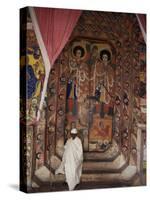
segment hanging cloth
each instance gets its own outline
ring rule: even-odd
[[[145,43],[146,43],[146,15],[144,14],[136,14],[137,19],[142,33]]]
[[[39,45],[43,59],[44,64],[45,68],[45,76],[43,88],[41,95],[41,98],[39,107],[37,115],[37,121],[39,121],[40,115],[46,92],[49,75],[51,69],[55,61],[68,41],[69,38],[81,14],[80,10],[61,9],[49,8],[37,8],[29,7],[29,10],[33,25],[35,32]]]

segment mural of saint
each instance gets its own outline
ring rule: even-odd
[[[84,49],[80,46],[76,46],[73,50],[73,58],[70,59],[70,75],[68,79],[67,86],[67,113],[69,114],[70,118],[74,118],[75,121],[77,119],[78,109],[78,104],[77,99],[78,101],[77,89],[78,85],[77,76],[78,72],[81,62],[81,60],[84,55]]]
[[[106,49],[100,49],[98,43],[93,45],[88,42],[84,46],[82,42],[80,46],[78,41],[77,43],[73,44],[70,53],[69,64],[69,68],[70,72],[68,78],[67,84],[66,107],[66,117],[67,121],[66,128],[69,128],[74,121],[77,127],[81,132],[85,130],[88,132],[89,147],[89,151],[100,151],[106,149],[109,145],[111,141],[112,137],[113,99],[112,101],[114,86],[114,70],[111,65],[111,59],[112,55],[110,50]],[[88,43],[90,51],[86,48]]]
[[[85,51],[83,47],[78,45],[74,47],[72,51],[72,57],[69,61],[70,68],[73,70],[74,69],[78,69],[76,68],[80,67],[81,64],[85,54]]]
[[[84,49],[82,49],[84,48],[80,46],[76,46],[73,50],[73,53],[75,57],[77,64],[80,64],[81,63],[81,59],[82,59],[85,53]]]
[[[25,91],[21,90],[22,91],[20,95],[21,97],[21,102],[22,102],[26,101],[27,103],[26,114],[21,113],[22,119],[21,117],[22,123],[26,120],[28,124],[31,124],[35,122],[36,118],[37,110],[37,106],[35,106],[35,104],[38,105],[39,101],[40,101],[40,97],[43,86],[45,76],[45,72],[43,63],[39,48],[38,49],[36,45],[35,46],[31,48],[27,48],[26,62],[26,66],[24,62],[21,62],[20,77],[21,77],[20,84],[21,88],[24,88],[26,85],[26,89]],[[25,56],[23,54],[21,57],[21,61],[23,61],[24,58],[25,60]],[[26,90],[26,94],[25,92]]]
[[[93,144],[91,149],[92,150],[99,150],[107,146],[102,143],[109,144],[110,141],[111,143],[112,133],[112,127],[113,107],[113,100],[114,80],[114,71],[110,64],[111,58],[111,52],[106,49],[100,51],[99,57],[96,61],[92,69],[92,71],[91,75],[94,79],[91,79],[91,94],[92,94],[89,98],[92,100],[90,104],[94,104],[91,106],[93,114],[93,121],[90,128],[89,133],[89,140],[93,143],[95,142],[95,148]],[[96,143],[101,143],[102,145],[103,146],[96,145]]]
[[[72,49],[72,53],[70,57],[69,65],[70,69],[70,75],[68,79],[67,88],[67,112],[69,117],[69,121],[81,121],[81,112],[83,113],[81,109],[87,94],[85,94],[89,91],[88,84],[88,67],[85,61],[86,51],[84,47],[80,45],[75,45]]]

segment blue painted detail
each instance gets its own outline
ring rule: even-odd
[[[31,65],[26,65],[28,66],[24,66],[21,70],[21,74],[20,75],[21,79],[20,82],[20,86],[22,89],[21,97],[24,98],[30,99],[35,91],[36,89],[36,85],[38,80],[35,75],[33,69]]]

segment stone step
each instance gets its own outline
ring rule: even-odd
[[[106,161],[98,160],[85,160],[84,158],[83,165],[83,173],[111,173],[111,172],[115,173],[119,172],[125,168],[127,164],[127,162],[123,154],[119,154],[114,160],[110,162],[111,161],[104,162]],[[53,174],[55,174],[55,170],[57,169],[60,164],[60,160],[56,167],[52,165],[50,169],[48,165],[47,167]],[[55,160],[57,159],[56,157]],[[52,163],[54,163],[53,161]]]
[[[110,153],[104,152],[106,153],[92,152],[84,152],[84,161],[98,162],[102,161],[100,162],[112,162],[115,158],[116,160],[116,157],[120,154],[119,150],[118,152],[114,152],[113,155],[108,154]]]
[[[97,162],[85,161],[83,163],[83,173],[111,173],[111,172],[113,173],[117,173],[122,171],[127,165],[127,160],[126,162],[125,158],[123,154],[120,154],[120,155],[116,157],[116,159],[111,162],[106,162],[98,161],[100,162],[96,161]]]
[[[130,182],[132,178],[136,175],[137,169],[136,171],[136,166],[130,166],[126,167],[121,173],[112,173],[106,174],[108,173],[94,174],[82,174],[81,178],[81,182],[93,182],[106,183],[110,183],[108,184],[112,183],[119,182],[125,183]]]
[[[111,173],[85,174],[83,173],[81,177],[81,181],[78,188],[76,189],[92,188],[96,188],[111,187],[115,186],[118,187],[131,185],[131,184],[136,176],[137,174],[137,170],[136,166],[130,165],[123,170],[123,171],[119,173]],[[64,184],[65,180],[65,175],[59,174],[60,175],[56,175],[50,174],[49,170],[44,167],[41,167],[43,168],[34,175],[37,177],[40,183],[39,186],[36,182],[36,188],[44,187],[48,186],[49,189],[51,185],[51,184],[57,186]],[[58,187],[59,188],[55,188],[55,190],[63,190],[63,189]],[[66,186],[63,188],[67,190],[68,187]],[[51,177],[51,182],[50,180]]]
[[[84,160],[87,161],[103,161],[108,162],[112,161],[118,156],[120,152],[119,153],[119,149],[118,145],[115,140],[112,140],[112,143],[110,147],[107,151],[103,152],[84,152]]]

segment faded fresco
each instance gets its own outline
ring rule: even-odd
[[[83,39],[79,39],[72,42],[71,47],[69,51],[69,64],[68,68],[70,75],[67,84],[67,103],[66,101],[67,126],[73,126],[70,124],[74,124],[82,131],[82,135],[86,130],[87,135],[83,136],[83,140],[87,138],[88,142],[86,147],[85,145],[85,150],[94,151],[98,151],[105,150],[110,143],[112,138],[113,116],[114,104],[113,106],[114,100],[113,96],[114,90],[114,78],[115,70],[113,67],[113,60],[112,55],[113,47],[105,41],[92,41]]]
[[[46,102],[44,104],[39,125],[36,129],[34,125],[35,123],[37,114],[38,106],[40,101],[42,88],[43,88],[43,84],[45,76],[45,69],[43,61],[37,40],[35,34],[31,20],[29,15],[27,15],[27,24],[24,24],[22,31],[26,34],[26,49],[22,49],[20,53],[20,87],[25,88],[26,92],[22,89],[20,95],[20,121],[23,137],[22,135],[23,140],[23,144],[20,144],[24,147],[23,151],[26,156],[23,161],[25,165],[23,170],[27,171],[26,172],[27,178],[26,182],[30,187],[30,181],[32,174],[32,169],[35,164],[38,169],[44,162],[44,147],[45,139],[44,135],[46,118],[45,120],[45,109]],[[36,160],[37,161],[33,164],[32,160],[35,156]],[[33,154],[35,146],[35,155]],[[34,135],[35,130],[36,130],[36,134]],[[33,143],[34,140],[34,145]]]
[[[28,16],[28,21],[26,29],[27,29],[27,36],[26,40],[27,45],[27,49],[22,49],[21,56],[20,64],[21,70],[20,69],[21,83],[21,87],[25,85],[22,84],[24,84],[23,80],[26,80],[26,94],[21,94],[21,103],[25,103],[27,101],[26,115],[23,115],[22,111],[21,113],[21,121],[23,121],[25,116],[26,116],[27,123],[33,123],[35,120],[37,112],[37,107],[38,107],[41,95],[41,91],[42,91],[45,74],[45,69],[43,64],[43,60],[41,54],[38,44],[37,39],[36,39],[31,20]]]

